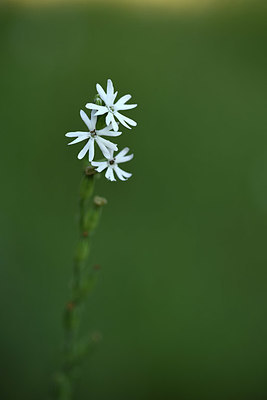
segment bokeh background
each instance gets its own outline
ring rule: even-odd
[[[85,362],[79,384],[76,399],[110,400],[235,399],[267,399],[266,371],[267,361],[267,247],[267,78],[266,27],[267,10],[265,1],[186,1],[100,2],[44,2],[36,1],[3,1],[0,10],[0,43],[1,209],[0,332],[1,400],[46,399],[51,376],[60,363],[62,335],[61,316],[69,291],[73,252],[77,235],[76,223],[81,162],[76,158],[80,145],[67,147],[66,131],[84,129],[78,112],[95,94],[95,82],[104,83],[110,77],[121,95],[131,92],[139,107],[126,113],[139,122],[132,132],[126,131],[117,143],[128,146],[135,152],[135,159],[124,168],[134,174],[130,181],[113,183],[100,179],[96,191],[109,200],[95,238],[90,263],[102,265],[97,288],[90,297],[84,317],[83,332],[102,332],[103,339],[92,356]]]

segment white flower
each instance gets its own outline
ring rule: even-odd
[[[115,156],[113,156],[113,151],[110,152],[110,156],[109,157],[106,161],[100,162],[92,162],[92,166],[98,167],[96,169],[97,172],[101,172],[107,168],[105,175],[107,179],[112,181],[116,181],[114,174],[114,172],[115,172],[119,179],[124,181],[125,180],[126,180],[132,176],[132,174],[125,171],[121,169],[118,165],[118,164],[126,162],[132,159],[134,155],[133,154],[129,155],[125,155],[129,152],[129,148],[126,147]]]
[[[87,139],[89,139],[87,143],[79,153],[77,158],[82,159],[89,151],[89,159],[90,163],[93,160],[95,151],[94,146],[95,141],[105,157],[108,158],[110,155],[110,151],[118,150],[117,145],[101,137],[104,136],[109,136],[113,137],[118,136],[122,133],[112,131],[112,126],[111,124],[103,129],[97,131],[96,128],[97,117],[94,110],[91,114],[91,120],[83,110],[81,110],[80,115],[84,122],[87,126],[90,132],[83,132],[79,131],[75,132],[69,132],[64,136],[71,137],[76,137],[76,139],[67,144],[69,145],[77,143]]]
[[[138,124],[135,121],[123,115],[118,111],[122,110],[126,110],[134,108],[138,105],[136,104],[124,104],[132,97],[129,94],[122,97],[115,103],[114,102],[118,92],[114,93],[114,89],[112,81],[108,78],[107,85],[107,92],[105,92],[103,88],[98,84],[96,86],[97,91],[99,95],[104,102],[106,106],[102,106],[92,103],[87,103],[85,107],[93,110],[97,110],[95,115],[99,116],[107,113],[106,119],[106,123],[108,126],[111,122],[114,131],[118,131],[118,124],[115,119],[115,116],[119,122],[130,130],[132,128],[128,125],[135,126]]]

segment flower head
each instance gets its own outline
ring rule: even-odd
[[[125,171],[121,169],[118,165],[118,164],[126,162],[132,159],[134,155],[133,154],[129,155],[125,155],[129,152],[129,148],[126,147],[115,156],[113,154],[113,150],[111,151],[109,156],[106,161],[100,162],[92,162],[92,166],[98,167],[96,169],[97,172],[101,172],[106,169],[107,169],[105,176],[108,180],[115,181],[116,181],[114,174],[114,172],[115,172],[119,179],[124,181],[125,180],[126,180],[132,176],[132,174]]]
[[[103,138],[102,136],[107,136],[114,137],[119,136],[122,132],[114,132],[112,129],[112,125],[110,124],[103,129],[99,130],[96,129],[97,116],[95,111],[92,111],[91,116],[91,120],[83,110],[81,110],[80,115],[87,127],[89,131],[87,132],[78,131],[76,132],[69,132],[64,136],[77,138],[72,141],[73,142],[68,143],[69,145],[77,143],[89,139],[85,145],[78,155],[78,158],[81,159],[89,152],[89,161],[91,162],[94,158],[95,151],[94,147],[95,141],[104,155],[107,159],[110,155],[110,151],[118,150],[117,145]]]
[[[106,123],[108,126],[111,122],[114,131],[118,131],[118,124],[116,119],[123,125],[129,129],[132,128],[128,125],[135,126],[138,124],[135,121],[121,114],[119,111],[124,110],[135,108],[138,104],[126,104],[127,101],[131,99],[131,95],[126,95],[122,97],[115,103],[116,95],[117,97],[118,92],[114,92],[113,82],[108,78],[107,85],[107,92],[105,92],[101,85],[97,84],[96,88],[99,95],[105,104],[104,106],[99,105],[92,103],[87,103],[85,108],[96,110],[96,116],[101,115],[107,114],[106,119]]]

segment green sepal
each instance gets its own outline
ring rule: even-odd
[[[78,328],[80,323],[79,318],[79,310],[75,307],[77,307],[77,304],[73,301],[72,301],[67,304],[65,309],[63,321],[65,328],[67,332],[74,332],[76,328]]]
[[[84,238],[79,241],[77,245],[75,257],[75,262],[78,263],[79,263],[85,260],[87,257],[89,253],[89,241]]]
[[[83,222],[83,231],[89,232],[92,233],[96,228],[98,224],[99,220],[100,214],[99,210],[94,208],[95,209],[91,209],[86,212]]]
[[[83,201],[90,199],[93,193],[94,187],[94,175],[87,175],[84,173],[80,188],[80,200]]]
[[[97,277],[95,273],[92,273],[82,278],[79,287],[74,288],[73,291],[73,302],[76,304],[80,304],[86,298],[88,294],[92,292],[94,288],[97,281]]]
[[[94,333],[88,335],[81,339],[77,342],[74,348],[72,360],[73,364],[77,365],[81,364],[81,363],[86,355],[93,352],[97,344],[100,340],[102,336],[102,335],[98,333]],[[98,339],[94,338],[98,335]]]

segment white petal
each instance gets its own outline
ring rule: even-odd
[[[115,112],[115,116],[116,116],[120,123],[129,129],[131,129],[131,127],[125,122],[124,117],[123,115],[118,112]]]
[[[118,91],[116,91],[112,97],[111,104],[112,105],[113,105],[118,93]]]
[[[114,145],[117,149],[117,146],[110,142],[100,137],[96,137],[96,141],[98,145],[104,156],[105,157],[109,159],[110,155],[110,150],[108,149],[114,149]]]
[[[116,156],[116,162],[119,163],[123,163],[131,160],[134,156],[132,153],[131,155],[125,156]]]
[[[71,142],[67,144],[70,145],[75,144],[80,142],[86,139],[88,139],[88,133],[87,135],[81,136],[78,137]]]
[[[89,142],[90,143],[89,150],[89,161],[91,162],[93,160],[95,151],[94,150],[94,141],[95,141],[92,137]]]
[[[121,169],[116,165],[115,164],[114,170],[120,180],[125,181],[126,179],[125,177],[124,179],[122,172],[121,174]]]
[[[102,106],[92,103],[88,103],[84,106],[89,109],[97,110],[102,107]]]
[[[107,95],[109,96],[113,96],[114,94],[114,88],[113,83],[111,79],[108,79],[107,84]]]
[[[115,178],[113,169],[111,169],[111,174],[110,172],[111,177],[111,181],[116,181],[116,178]]]
[[[115,167],[115,171],[120,179],[121,179],[119,175],[119,174],[125,178],[127,179],[131,177],[132,175],[132,174],[125,171],[120,168],[116,165]],[[124,179],[123,179],[121,180],[126,180]]]
[[[123,115],[124,120],[130,125],[134,126],[138,126],[137,125],[136,121],[133,120]]]
[[[118,107],[115,107],[119,110],[127,110],[132,109],[138,106],[136,105],[138,104],[126,104],[122,105]]]
[[[95,114],[95,116],[103,115],[104,114],[108,112],[108,110],[106,106],[98,106],[98,110]]]
[[[127,147],[124,148],[124,149],[119,152],[116,156],[116,159],[119,157],[125,156],[129,151],[130,149]]]
[[[103,164],[107,164],[107,161],[92,161],[91,165],[92,163],[92,166],[97,166],[97,167],[102,165]]]
[[[113,170],[111,167],[108,167],[108,168],[105,175],[106,178],[112,181],[116,181]]]
[[[100,164],[96,169],[96,171],[100,173],[101,172],[108,167],[108,162],[102,162],[96,163],[98,162],[92,162],[92,165],[95,166],[97,165],[95,164]]]
[[[80,115],[82,119],[86,125],[88,127],[89,131],[93,130],[91,121],[87,115],[83,110],[80,110]]]
[[[121,135],[123,133],[121,132],[107,131],[103,133],[100,131],[99,131],[96,133],[100,136],[103,136],[116,137]]]
[[[119,128],[117,123],[115,119],[113,114],[111,114],[111,121],[113,129],[113,130],[117,132]]]
[[[107,169],[106,174],[105,172],[105,177],[108,179],[110,179],[111,166],[110,168],[110,165]]]
[[[118,144],[115,144],[104,138],[100,137],[98,137],[97,140],[104,144],[107,148],[117,151],[118,150],[117,145]]]
[[[96,140],[97,143],[101,151],[105,158],[109,158],[110,154],[109,150],[100,142]]]
[[[108,127],[111,123],[112,119],[112,114],[113,113],[109,112],[106,117],[106,123]]]
[[[93,131],[96,127],[97,119],[96,113],[96,110],[92,110],[91,113],[91,121],[92,129],[89,130]]]
[[[64,135],[67,137],[77,137],[81,136],[88,135],[88,132],[78,131],[74,132],[69,132]]]
[[[90,139],[88,142],[79,153],[78,155],[78,159],[82,159],[85,155],[89,149],[90,143]]]
[[[107,97],[107,95],[104,90],[100,84],[97,84],[96,87],[98,93],[102,100],[106,103]]]
[[[102,136],[110,136],[114,137],[118,136],[122,134],[122,132],[116,132],[112,131],[112,125],[110,125],[100,130],[98,130],[96,131],[97,135]]]
[[[131,129],[128,125],[128,124],[134,126],[138,125],[137,124],[135,121],[123,115],[118,112],[115,112],[115,115],[122,124],[130,129]]]
[[[129,95],[125,95],[120,98],[116,103],[115,106],[118,107],[119,107],[125,103],[129,100],[130,100],[132,96],[128,94]]]

